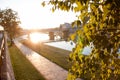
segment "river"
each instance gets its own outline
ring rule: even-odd
[[[73,51],[71,50],[75,47],[75,43],[71,41],[59,41],[53,42],[49,41],[49,38],[48,34],[38,33],[35,32],[35,33],[30,34],[30,40],[34,43],[43,42],[47,41],[47,43],[44,43],[47,45],[59,48],[70,51]],[[83,49],[82,54],[89,55],[90,54],[92,50],[90,46],[87,46]],[[60,38],[61,37],[57,37],[57,38],[54,39],[56,40]],[[25,37],[27,36],[24,36],[24,39],[27,39]],[[120,50],[119,48],[119,52],[120,54]],[[72,44],[71,45],[71,43],[72,43]]]

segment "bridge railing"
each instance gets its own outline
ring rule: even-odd
[[[7,43],[7,39],[6,32],[2,31],[0,31],[0,80],[15,80],[14,74],[11,63],[8,49]]]

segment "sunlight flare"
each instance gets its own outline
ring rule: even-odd
[[[42,42],[48,40],[49,38],[50,37],[46,34],[44,34],[37,32],[33,32],[35,33],[31,33],[30,36],[30,40],[34,43]]]

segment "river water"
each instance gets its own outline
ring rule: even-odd
[[[65,42],[67,41],[60,41],[52,42],[50,41],[49,43],[49,38],[48,34],[38,33],[32,33],[30,36],[31,41],[35,42],[34,43],[47,41],[47,43],[44,43],[47,45],[59,48],[70,51],[73,51],[71,50],[75,47],[75,43],[71,41]],[[90,54],[92,50],[90,46],[87,46],[83,49],[82,54],[89,55]],[[59,37],[55,38],[55,40],[59,39],[61,37],[57,36]],[[120,48],[119,51],[120,53]],[[24,37],[25,39],[25,36]],[[72,44],[71,45],[71,43],[72,43]]]
[[[47,45],[59,48],[70,51],[73,51],[71,50],[75,47],[75,43],[71,41],[57,41],[53,42],[49,41],[49,37],[48,34],[38,33],[34,33],[30,34],[30,40],[34,43],[42,42],[46,42],[46,41],[48,42],[44,44]],[[91,48],[88,46],[84,48],[82,53],[86,55],[87,55],[91,52]],[[58,36],[54,38],[56,39],[54,40],[58,40],[61,38]],[[72,43],[72,44],[71,45],[71,43]]]

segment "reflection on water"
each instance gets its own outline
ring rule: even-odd
[[[61,42],[57,42],[45,43],[47,45],[52,46],[63,49],[70,51],[73,51],[71,50],[75,47],[75,43],[71,41],[67,42],[65,41],[59,41]],[[88,46],[84,48],[82,53],[86,55],[89,55],[92,50],[90,46]],[[71,46],[71,42],[73,43]]]
[[[32,33],[30,35],[30,40],[35,43],[41,42],[45,42],[49,40],[49,34],[42,33],[36,32]],[[58,35],[54,36],[56,38],[54,38],[56,41],[60,39],[60,36],[56,36]]]
[[[35,43],[42,42],[48,40],[49,38],[48,34],[39,33],[37,32],[33,32],[35,33],[31,33],[30,36],[30,40]]]
[[[60,42],[56,42],[44,43],[47,45],[56,47],[67,50],[72,51],[72,47],[73,49],[75,47],[75,43],[72,44],[74,45],[71,45],[71,41],[68,42],[64,41],[58,41]]]
[[[44,43],[47,45],[56,47],[70,51],[73,51],[71,50],[75,47],[75,43],[71,41],[70,41],[68,42],[64,41],[60,41],[58,42],[54,42]],[[39,33],[35,32],[36,33],[31,33],[30,36],[31,41],[35,43],[46,41],[50,40],[49,39],[49,38],[48,34]],[[90,54],[92,50],[90,46],[86,46],[83,50],[83,52],[82,53],[86,55],[89,55]],[[120,48],[118,52],[119,54],[120,52]],[[73,43],[71,46],[71,42]],[[58,39],[59,39],[59,38],[58,37]]]
[[[75,43],[71,41],[70,41],[68,42],[64,41],[60,41],[58,42],[52,42],[46,43],[44,44],[56,47],[70,51],[73,51],[71,50],[75,47]],[[30,35],[30,40],[35,43],[46,41],[50,40],[49,39],[49,35],[47,34],[40,33],[36,32],[32,33]],[[86,55],[87,55],[91,52],[91,48],[88,46],[84,48],[82,53]],[[71,46],[71,42],[73,43]],[[58,38],[59,40],[59,37]],[[56,39],[56,38],[55,37],[55,39]]]

